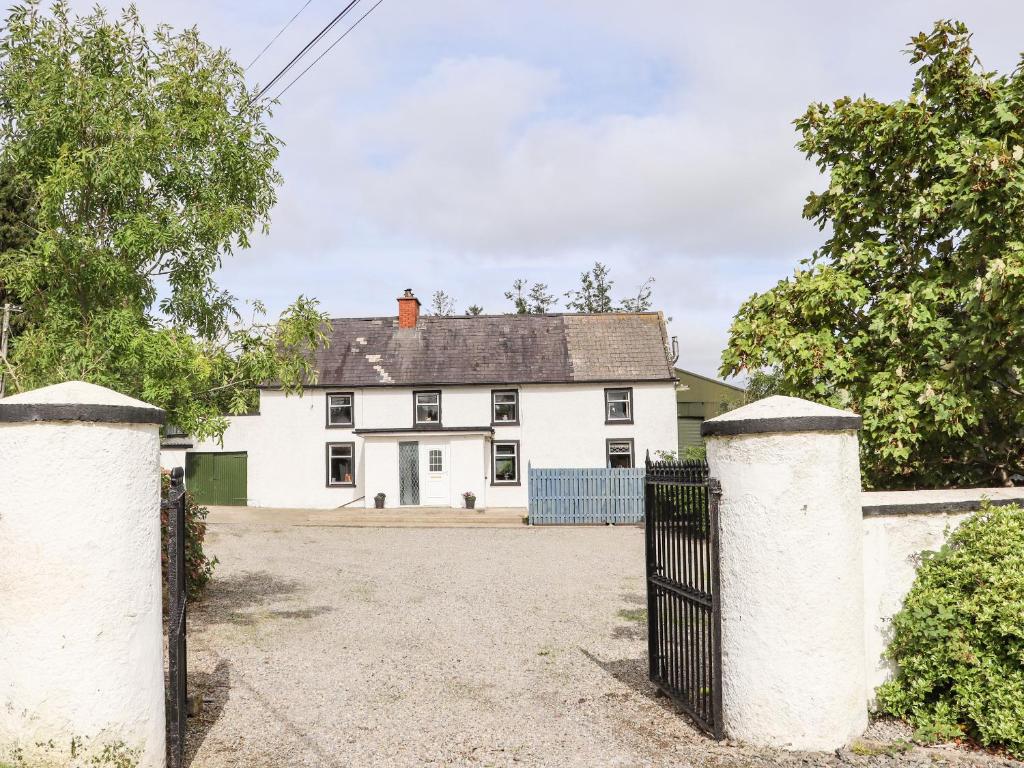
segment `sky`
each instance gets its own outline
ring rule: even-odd
[[[240,299],[261,299],[276,313],[301,294],[316,297],[331,317],[395,315],[397,295],[410,286],[426,305],[436,289],[455,297],[458,311],[476,303],[492,314],[511,311],[504,294],[516,278],[545,283],[558,296],[579,285],[579,274],[599,261],[609,265],[617,298],[628,296],[648,277],[654,277],[654,308],[663,310],[680,345],[679,367],[715,376],[732,317],[745,299],[787,277],[826,237],[800,215],[806,195],[827,185],[813,164],[798,151],[792,122],[812,103],[865,94],[885,101],[907,96],[914,73],[904,52],[910,37],[942,18],[959,18],[973,30],[975,49],[986,69],[1013,70],[1024,47],[1024,3],[986,0],[862,0],[856,3],[654,0],[625,3],[603,0],[383,0],[382,4],[283,96],[268,123],[284,144],[278,166],[284,178],[268,234],[226,261],[217,280]],[[247,65],[306,0],[136,0],[146,25],[198,26],[202,37]],[[267,82],[344,4],[339,0],[314,0],[247,73],[253,85]],[[374,0],[362,0],[349,17],[354,21]],[[345,30],[343,22],[314,54]],[[73,5],[85,11],[94,0],[77,0]],[[122,3],[100,2],[115,12]]]

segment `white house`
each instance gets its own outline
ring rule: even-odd
[[[335,508],[341,506],[373,506],[375,494],[385,493],[386,506],[464,506],[463,492],[474,492],[478,507],[526,507],[528,467],[629,467],[642,462],[646,451],[674,451],[677,443],[675,379],[661,313],[421,316],[417,299],[408,291],[398,299],[398,317],[333,319],[329,345],[316,353],[319,381],[299,398],[269,386],[261,389],[258,415],[232,417],[222,445],[164,440],[163,466],[186,465],[187,482],[209,501],[272,507]]]

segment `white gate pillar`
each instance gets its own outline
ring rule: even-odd
[[[862,518],[857,431],[862,419],[855,414],[792,397],[772,396],[704,422],[710,476],[721,481],[720,534],[723,722],[728,737],[756,744],[803,750],[831,750],[849,743],[866,729]]]
[[[28,765],[69,765],[73,739],[79,760],[108,748],[134,752],[140,768],[165,766],[165,727],[161,599],[158,424],[164,420],[164,411],[104,388],[81,382],[68,382],[0,399],[0,763],[10,760],[18,749]]]

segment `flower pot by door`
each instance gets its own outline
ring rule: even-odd
[[[475,497],[470,497],[465,499],[466,507],[468,509],[475,509]]]

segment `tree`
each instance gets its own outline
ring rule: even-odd
[[[31,190],[10,164],[0,167],[0,254],[25,247],[32,240],[32,221]],[[0,279],[0,308],[7,300],[17,304],[17,299],[9,293],[4,283]]]
[[[596,262],[591,270],[582,273],[580,279],[581,284],[579,289],[569,291],[564,294],[567,299],[566,307],[574,311],[590,313],[602,313],[614,311],[614,304],[611,297],[611,290],[614,283],[609,278],[609,268],[600,262]]]
[[[863,415],[862,464],[868,484],[877,487],[1006,483],[1024,470],[1024,144],[1024,69],[1005,75],[983,71],[971,49],[969,30],[959,22],[941,21],[911,40],[910,61],[918,68],[908,99],[885,103],[866,97],[813,105],[795,122],[802,136],[798,146],[831,176],[826,190],[808,195],[803,215],[831,234],[789,279],[748,300],[737,313],[723,358],[722,375],[769,367],[780,369],[780,391],[856,410]]]
[[[480,305],[472,304],[466,308],[465,316],[477,316],[483,314],[483,309]]]
[[[442,290],[433,292],[431,304],[431,315],[446,317],[454,315],[455,310],[455,299]]]
[[[8,181],[16,190],[31,190],[31,237],[0,252],[0,283],[18,297],[23,309],[5,366],[15,389],[23,390],[68,379],[82,379],[119,390],[167,409],[168,419],[200,437],[223,433],[226,412],[241,413],[251,406],[257,383],[274,378],[289,393],[316,379],[310,351],[326,340],[325,321],[313,300],[301,297],[275,322],[266,322],[264,307],[254,301],[252,319],[243,323],[237,300],[217,286],[212,276],[225,257],[249,246],[251,231],[267,228],[280,177],[274,168],[279,143],[263,124],[264,105],[253,102],[241,68],[223,51],[205,45],[194,28],[177,34],[163,25],[148,36],[132,7],[112,22],[101,10],[74,18],[65,3],[55,3],[48,14],[34,0],[10,10],[0,44],[0,168],[18,170]]]
[[[644,312],[649,311],[652,307],[652,286],[655,281],[655,277],[650,277],[638,286],[637,292],[634,296],[623,299],[621,307],[622,311],[629,312]]]
[[[750,371],[744,394],[744,403],[751,403],[782,392],[781,373],[775,369],[758,370]]]
[[[551,311],[558,302],[556,297],[547,293],[548,285],[543,283],[535,282],[526,294],[523,293],[528,283],[524,279],[518,279],[514,281],[512,290],[505,292],[505,298],[513,302],[517,314],[543,314]]]
[[[552,311],[559,301],[557,297],[547,293],[548,289],[548,285],[543,283],[533,283],[528,295],[529,305],[530,312],[534,314],[543,314]]]

